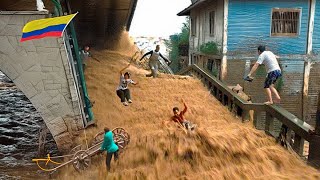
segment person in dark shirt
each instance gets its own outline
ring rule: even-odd
[[[140,61],[147,56],[150,55],[149,62],[149,66],[151,70],[151,73],[146,75],[148,77],[149,77],[153,76],[154,78],[157,77],[158,70],[159,64],[159,57],[160,57],[165,60],[166,63],[169,64],[171,63],[168,59],[163,56],[159,51],[161,46],[157,45],[155,50],[150,51],[142,56],[140,59]]]

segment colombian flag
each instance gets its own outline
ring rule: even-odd
[[[35,20],[27,23],[24,27],[22,31],[23,32],[22,37],[20,41],[21,42],[29,40],[40,39],[46,37],[62,37],[62,34],[64,30],[70,22],[76,15],[77,13],[76,14],[72,14],[70,15],[43,19]]]

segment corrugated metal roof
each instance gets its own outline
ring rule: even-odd
[[[188,7],[183,10],[176,15],[181,16],[186,16],[190,15],[190,11],[194,8],[198,7],[198,6],[207,1],[208,0],[198,0],[192,4]]]

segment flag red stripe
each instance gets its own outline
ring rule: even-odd
[[[62,35],[62,31],[59,31],[55,32],[50,32],[44,33],[40,35],[31,36],[26,38],[21,38],[20,42],[27,41],[27,40],[31,40],[38,39],[46,37],[61,37]]]

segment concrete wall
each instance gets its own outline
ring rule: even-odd
[[[308,29],[309,5],[308,0],[284,0],[280,1],[276,0],[229,0],[228,37],[228,54],[231,55],[238,54],[236,55],[245,54],[256,54],[256,47],[261,44],[266,44],[270,50],[279,55],[288,54],[306,54],[306,50]],[[271,16],[272,8],[301,8],[302,11],[301,15],[300,34],[296,37],[270,37],[271,31]]]
[[[40,113],[54,138],[60,150],[67,149],[72,143],[72,137],[74,132],[82,128],[82,120],[74,80],[70,68],[67,57],[66,49],[62,38],[47,38],[19,43],[23,26],[29,21],[44,18],[48,15],[38,12],[1,12],[0,14],[0,70],[7,75],[28,98]]]

